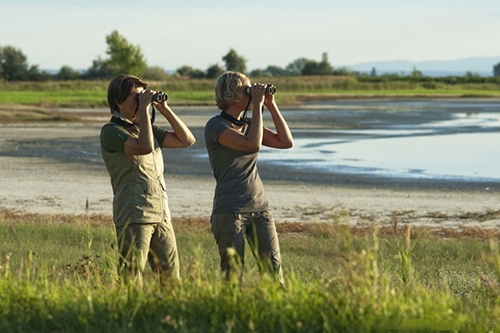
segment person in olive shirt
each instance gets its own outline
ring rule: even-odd
[[[134,277],[142,286],[142,273],[148,260],[153,271],[159,275],[179,277],[179,262],[175,235],[172,225],[163,173],[164,166],[161,148],[179,148],[191,146],[196,142],[192,133],[179,117],[169,107],[166,100],[159,102],[152,102],[153,95],[157,92],[148,89],[147,84],[137,77],[129,75],[118,75],[109,82],[107,99],[112,116],[109,122],[102,127],[100,136],[102,156],[111,179],[113,194],[113,218],[120,250],[120,274],[123,268]],[[148,112],[151,106],[155,107],[171,125],[172,132],[152,124]]]
[[[208,121],[205,127],[205,140],[210,162],[216,182],[211,219],[211,228],[218,246],[221,262],[221,270],[229,278],[233,269],[229,252],[231,248],[235,250],[240,266],[239,278],[242,278],[244,259],[245,237],[258,259],[260,272],[273,272],[282,285],[284,285],[279,244],[275,225],[257,168],[258,153],[262,146],[285,149],[293,147],[293,139],[288,126],[277,106],[273,93],[268,92],[266,85],[255,83],[251,85],[250,80],[243,74],[236,72],[225,72],[217,79],[215,87],[215,98],[217,106],[222,112]],[[264,127],[262,116],[263,105],[268,109],[274,124],[275,130]],[[252,113],[251,121],[243,116],[249,107]]]

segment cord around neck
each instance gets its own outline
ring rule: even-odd
[[[237,119],[227,113],[223,110],[219,115],[232,123],[237,126],[244,126],[244,125],[249,123],[250,121],[246,118],[246,114],[248,110],[248,108],[250,104],[252,99],[251,95],[250,95],[244,111],[242,116],[240,120]]]
[[[237,126],[244,126],[249,121],[245,118],[241,118],[243,119],[239,120],[230,115],[223,110],[222,112],[221,110],[220,116],[224,118],[233,124]]]

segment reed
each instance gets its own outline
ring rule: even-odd
[[[281,105],[292,105],[313,99],[357,98],[376,97],[500,97],[499,83],[494,80],[484,80],[480,82],[460,82],[441,79],[423,79],[419,80],[400,77],[389,79],[370,80],[351,76],[298,76],[296,77],[250,78],[254,82],[272,83],[278,87],[277,100]],[[76,80],[74,81],[48,82],[0,82],[0,104],[15,104],[37,106],[48,108],[57,107],[98,107],[107,105],[106,94],[108,81],[90,81]],[[175,76],[171,76],[166,81],[154,81],[148,82],[152,89],[164,91],[169,95],[169,103],[173,105],[214,105],[213,98],[214,80],[208,79],[193,79]]]

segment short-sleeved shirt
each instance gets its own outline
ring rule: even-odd
[[[123,226],[129,223],[157,223],[171,219],[165,183],[163,175],[164,169],[161,145],[169,131],[153,125],[154,148],[152,153],[143,155],[128,155],[124,153],[124,143],[130,136],[137,137],[140,129],[122,117],[119,113],[115,113],[113,117],[120,120],[118,122],[112,121],[104,125],[101,131],[101,153],[110,177],[114,196],[113,201],[113,219],[116,226]]]
[[[268,201],[265,195],[263,185],[259,176],[257,166],[258,152],[245,152],[229,148],[218,143],[218,138],[222,132],[231,128],[231,125],[221,116],[217,115],[209,120],[205,127],[205,140],[210,162],[216,182],[212,213],[234,213],[259,212],[268,209]]]

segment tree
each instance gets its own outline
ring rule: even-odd
[[[190,75],[193,71],[194,70],[192,66],[184,65],[183,66],[179,68],[176,70],[176,74],[180,75],[181,76],[190,76]]]
[[[481,75],[478,73],[473,72],[469,71],[467,71],[465,77],[467,77],[469,79],[481,79]]]
[[[375,77],[377,76],[377,72],[375,67],[372,67],[371,73],[370,75],[371,77]]]
[[[422,77],[423,76],[422,72],[417,70],[416,66],[414,66],[413,70],[410,76],[413,78],[417,79]]]
[[[333,72],[333,68],[328,61],[328,57],[326,51],[322,56],[322,61],[318,63],[318,62],[311,60],[310,60],[305,64],[303,69],[302,72],[303,75],[331,75]]]
[[[306,58],[299,58],[287,65],[286,70],[291,75],[302,75],[302,72],[304,68],[307,63],[311,62],[311,60]]]
[[[81,74],[80,73],[69,66],[62,66],[60,70],[56,75],[56,79],[61,80],[74,80],[80,78]]]
[[[333,68],[329,62],[328,59],[328,55],[325,51],[322,55],[322,61],[319,63],[319,67],[320,75],[328,75],[333,73]]]
[[[155,66],[151,67],[147,67],[145,70],[144,75],[144,79],[158,81],[162,81],[166,80],[169,76],[165,71],[164,69],[158,66]]]
[[[231,48],[229,52],[221,59],[225,62],[227,71],[233,71],[243,73],[246,71],[246,59],[245,59],[237,54],[235,50]]]
[[[112,77],[112,72],[108,65],[106,60],[105,60],[100,57],[99,57],[95,60],[93,60],[92,66],[88,69],[84,75],[86,79],[108,79]]]
[[[276,77],[287,76],[289,75],[287,71],[284,69],[278,66],[271,65],[266,68],[266,71],[270,73],[272,75],[270,76]]]
[[[267,70],[263,69],[255,69],[251,71],[249,75],[251,77],[261,77],[259,78],[266,77],[271,77],[272,75]]]
[[[319,65],[316,61],[312,60],[311,60],[305,64],[303,69],[301,73],[303,75],[320,75],[320,72]]]
[[[282,67],[271,65],[273,66],[269,66],[265,69],[257,69],[253,70],[250,74],[250,76],[255,77],[279,77],[288,76],[292,75],[285,69],[281,68]]]
[[[199,69],[193,69],[189,75],[190,78],[194,78],[198,79],[205,78],[206,76],[205,72],[203,70]]]
[[[500,63],[499,63],[493,67],[493,76],[500,76]]]
[[[341,66],[343,67],[338,67],[334,69],[332,67],[332,71],[331,73],[332,75],[341,76],[345,76],[354,75],[357,73],[347,68],[349,67]]]
[[[214,64],[209,67],[208,68],[206,71],[206,77],[211,79],[219,77],[224,71],[222,67],[221,68],[218,64]]]
[[[0,69],[1,77],[8,81],[14,81],[37,80],[41,77],[37,66],[30,66],[27,62],[27,58],[22,52],[22,51],[11,46],[5,46],[4,48],[0,47]]]
[[[176,74],[183,76],[187,76],[191,78],[205,78],[206,76],[204,72],[200,69],[196,69],[190,66],[184,65],[176,70]]]
[[[112,75],[125,74],[129,74],[137,76],[143,76],[147,66],[141,51],[140,46],[131,45],[128,41],[115,30],[111,32],[111,34],[106,36],[106,41],[108,48],[106,52],[110,57],[106,61],[107,65],[111,71]]]

